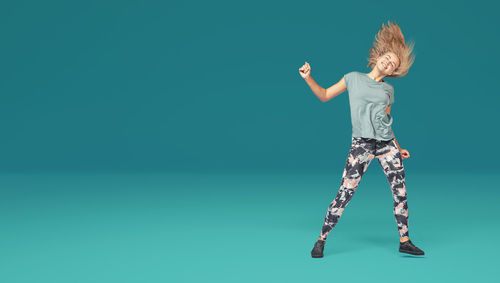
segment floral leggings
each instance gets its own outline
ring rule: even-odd
[[[388,141],[357,137],[352,137],[352,143],[344,169],[340,188],[337,195],[330,205],[327,211],[321,233],[320,238],[325,240],[338,221],[342,214],[344,209],[351,199],[363,175],[366,171],[373,158],[377,158],[384,171],[389,181],[394,201],[394,213],[400,237],[408,237],[408,210],[404,167],[402,161],[402,157],[399,151],[394,138]]]

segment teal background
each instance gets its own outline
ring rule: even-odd
[[[498,276],[496,255],[500,250],[492,241],[498,233],[499,166],[497,106],[500,102],[497,89],[499,57],[498,5],[488,1],[427,1],[396,3],[365,1],[187,1],[90,1],[14,1],[2,3],[0,22],[2,41],[0,48],[0,124],[3,135],[0,141],[0,282],[237,282],[272,281],[303,282],[333,280],[400,282],[493,280]],[[412,154],[405,160],[412,241],[427,252],[422,259],[397,253],[397,232],[389,186],[377,162],[372,163],[357,192],[325,246],[325,259],[311,260],[309,253],[320,231],[325,211],[337,192],[351,140],[351,125],[347,91],[326,103],[319,102],[297,71],[307,60],[311,65],[313,78],[326,89],[351,71],[369,72],[366,59],[377,30],[389,20],[398,22],[407,41],[415,41],[416,61],[407,77],[387,80],[395,87],[393,130],[400,145]]]

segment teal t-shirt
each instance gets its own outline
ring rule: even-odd
[[[361,72],[353,71],[344,75],[344,79],[346,84],[349,97],[352,127],[352,136],[356,137],[373,138],[379,140],[391,140],[394,136],[391,125],[393,121],[391,115],[386,113],[386,108],[394,103],[394,90],[393,86],[386,82],[378,82],[371,78],[366,74]]]

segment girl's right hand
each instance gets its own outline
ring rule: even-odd
[[[299,70],[300,75],[305,79],[309,77],[311,72],[311,68],[308,62],[306,61],[305,63]]]

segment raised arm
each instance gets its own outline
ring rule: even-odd
[[[310,65],[306,62],[299,70],[300,75],[302,76],[313,92],[322,102],[328,101],[346,90],[346,86],[345,82],[344,77],[338,82],[327,89],[325,89],[317,84],[314,79],[310,76],[311,70]]]
[[[342,79],[335,84],[328,88],[325,92],[325,100],[322,102],[325,102],[344,92],[347,89],[346,86],[344,77],[342,77]]]

